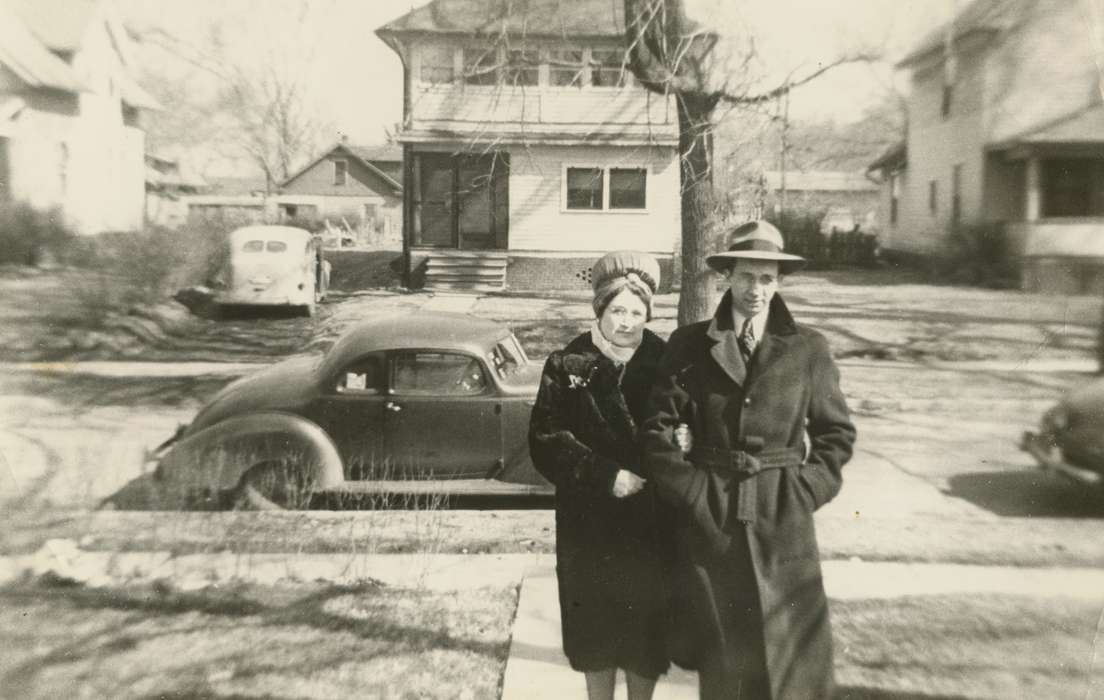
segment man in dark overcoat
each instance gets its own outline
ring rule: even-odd
[[[820,334],[797,324],[777,291],[781,275],[800,268],[804,259],[783,252],[782,234],[767,221],[753,221],[732,230],[728,251],[707,258],[708,265],[725,276],[729,285],[712,319],[680,328],[671,335],[650,399],[649,416],[641,430],[642,468],[660,497],[674,505],[680,516],[676,534],[680,556],[672,568],[673,660],[698,669],[701,699],[818,699],[831,697],[833,682],[831,633],[812,513],[835,496],[841,487],[841,469],[851,456],[856,435],[826,341]],[[684,454],[675,435],[688,425],[693,449]]]

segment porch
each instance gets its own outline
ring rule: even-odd
[[[1063,124],[1061,128],[1037,132],[1014,145],[1004,153],[1004,160],[1015,169],[1016,177],[1007,182],[1011,186],[1008,199],[1011,204],[1006,231],[1013,249],[1020,255],[1022,263],[1021,287],[1026,291],[1056,294],[1104,294],[1104,142],[1091,140],[1100,136],[1098,130],[1093,137],[1067,133],[1070,124]]]

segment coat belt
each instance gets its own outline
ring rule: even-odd
[[[766,470],[800,467],[804,459],[804,448],[776,448],[747,451],[694,446],[687,457],[697,467],[707,469],[728,479],[728,488],[736,487],[736,518],[741,522],[750,523],[755,522],[757,510],[757,480],[752,477]]]

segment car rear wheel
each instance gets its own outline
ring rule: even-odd
[[[310,505],[313,490],[309,481],[304,475],[302,469],[288,461],[271,461],[254,465],[242,476],[236,489],[234,502],[235,508],[245,510],[267,510],[304,509]]]

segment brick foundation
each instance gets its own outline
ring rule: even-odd
[[[506,276],[507,288],[512,291],[589,291],[591,287],[590,269],[600,256],[567,258],[509,257]],[[669,258],[659,258],[661,278],[660,293],[671,292],[673,277],[673,259]]]

